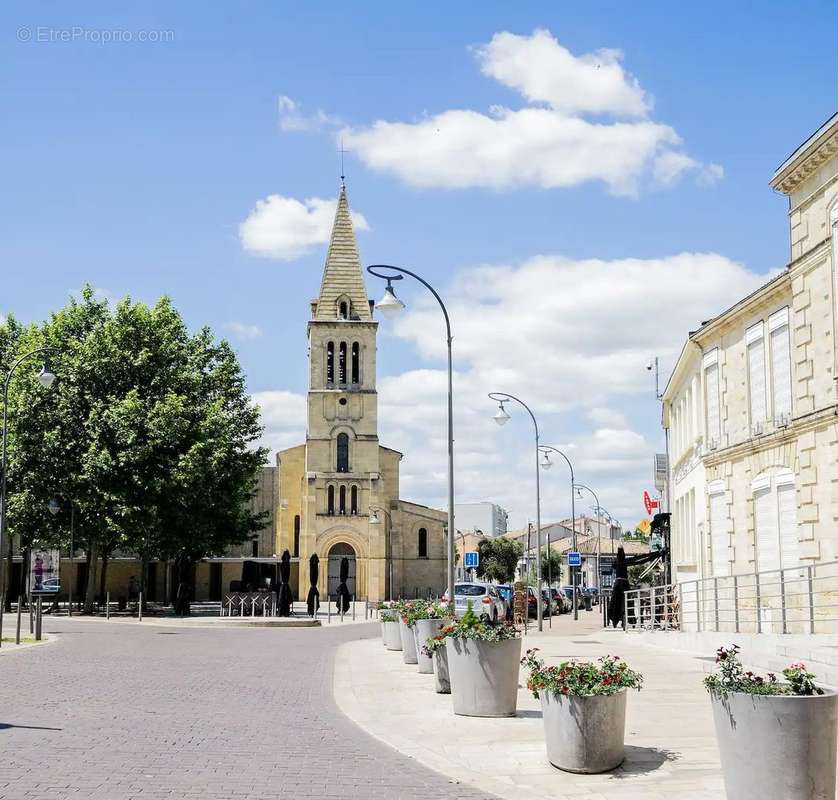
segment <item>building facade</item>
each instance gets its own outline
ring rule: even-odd
[[[838,118],[836,114],[782,164],[770,184],[788,197],[791,257],[786,267],[763,286],[690,334],[663,395],[663,424],[669,430],[673,568],[677,580],[724,577],[811,565],[838,559],[838,530],[835,526],[838,496],[838,426],[836,422],[836,332],[836,250],[838,246]]]
[[[341,558],[350,559],[349,591],[359,599],[375,601],[391,597],[424,595],[443,591],[445,580],[445,513],[399,499],[399,469],[402,453],[379,444],[376,369],[377,322],[373,319],[374,303],[368,299],[345,190],[342,186],[318,299],[311,302],[308,327],[309,380],[306,442],[277,454],[278,480],[278,508],[276,518],[276,552],[290,551],[297,566],[292,577],[302,599],[308,594],[308,562],[315,553],[320,559],[320,594],[335,595]]]
[[[487,502],[480,502],[455,504],[455,517],[457,521],[457,529],[464,531],[480,531],[484,536],[491,537],[502,535],[507,532],[508,512],[497,504]]]

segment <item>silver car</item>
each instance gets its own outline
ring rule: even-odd
[[[485,617],[492,621],[504,620],[506,616],[506,602],[493,584],[474,582],[455,583],[455,614],[458,618],[463,616],[466,612],[470,601],[474,612],[479,617]]]

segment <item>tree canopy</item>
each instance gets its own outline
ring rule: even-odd
[[[477,569],[477,576],[491,581],[502,583],[507,583],[514,578],[518,563],[523,553],[523,547],[518,541],[501,536],[496,538],[480,540],[477,546],[479,555],[479,565]]]
[[[248,395],[236,356],[226,341],[216,341],[207,327],[192,335],[167,297],[150,306],[125,299],[112,307],[86,286],[79,300],[73,299],[41,326],[22,327],[11,317],[0,326],[0,351],[5,369],[22,353],[47,346],[49,363],[58,380],[47,390],[36,381],[38,357],[21,364],[12,381],[9,402],[8,530],[26,547],[34,543],[67,546],[71,503],[74,509],[77,545],[85,547],[92,558],[88,599],[91,603],[96,557],[119,549],[165,560],[181,553],[191,559],[223,553],[228,546],[245,540],[264,523],[260,515],[252,513],[249,502],[266,452],[255,445],[261,433],[258,409]],[[51,497],[59,500],[61,512],[54,517],[46,510]]]

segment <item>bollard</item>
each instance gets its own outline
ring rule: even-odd
[[[352,605],[352,619],[354,622],[355,618],[355,606],[356,600],[354,595],[353,594]]]
[[[138,621],[142,623],[143,613],[143,593],[139,592],[138,615]]]
[[[18,601],[17,615],[16,630],[16,636],[15,640],[16,644],[20,644],[21,618],[22,598],[19,594]]]
[[[105,609],[106,615],[106,620],[109,620],[110,600],[109,602],[109,592],[107,592],[106,595],[106,605]]]
[[[39,594],[37,598],[35,624],[35,637],[36,641],[42,641],[42,598]]]
[[[330,625],[331,621],[331,601],[330,596],[327,595],[327,616],[328,622]]]

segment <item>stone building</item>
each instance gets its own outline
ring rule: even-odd
[[[306,442],[278,453],[278,501],[276,519],[276,553],[289,550],[297,565],[292,579],[302,599],[308,594],[308,559],[316,552],[321,563],[319,592],[335,595],[341,558],[350,560],[349,591],[360,599],[374,600],[442,592],[445,582],[444,512],[399,499],[399,470],[402,453],[379,444],[376,372],[376,340],[378,324],[373,317],[374,303],[368,298],[345,190],[342,186],[318,298],[311,302],[308,329],[309,378]]]
[[[836,422],[836,331],[836,250],[838,246],[838,118],[836,114],[810,137],[775,172],[770,187],[788,196],[791,256],[783,270],[757,290],[690,333],[663,396],[663,423],[670,433],[673,570],[677,580],[724,577],[791,568],[805,577],[803,567],[838,560],[838,530],[836,526],[838,474],[838,426]]]

